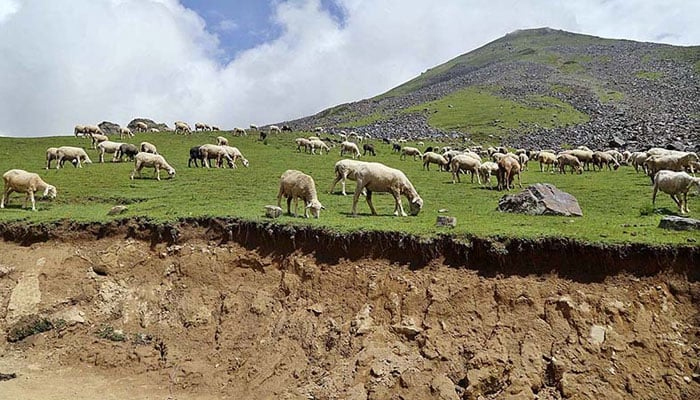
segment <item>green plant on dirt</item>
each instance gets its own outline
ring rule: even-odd
[[[115,330],[113,326],[107,325],[103,325],[95,333],[97,337],[111,341],[118,342],[123,342],[127,340],[127,336],[123,332]]]
[[[22,320],[18,323],[7,333],[7,342],[17,342],[36,334],[46,332],[54,328],[54,324],[49,319],[41,317],[35,316]]]
[[[662,78],[665,75],[661,72],[643,71],[639,71],[634,74],[634,75],[639,78],[652,81],[656,81]]]

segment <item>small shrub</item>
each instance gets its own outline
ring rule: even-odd
[[[49,319],[32,316],[27,319],[23,319],[14,326],[9,332],[7,336],[7,342],[17,342],[33,335],[48,331],[54,328],[53,324]]]
[[[95,333],[99,338],[106,339],[112,341],[118,342],[122,342],[126,341],[126,335],[119,331],[115,331],[113,327],[108,325],[104,325]]]

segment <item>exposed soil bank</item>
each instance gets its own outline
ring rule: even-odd
[[[10,398],[83,399],[101,398],[254,399],[490,399],[635,398],[700,399],[700,283],[697,278],[697,249],[636,246],[592,246],[566,241],[491,241],[472,239],[461,242],[445,237],[427,241],[395,234],[359,233],[343,236],[320,231],[218,219],[184,221],[174,225],[159,225],[135,219],[103,225],[63,224],[33,228],[4,224],[0,249],[0,373],[17,373],[18,378],[0,382],[0,393]]]
[[[700,246],[656,246],[644,244],[592,244],[561,238],[531,239],[460,237],[445,235],[432,239],[426,239],[397,232],[357,232],[341,234],[311,227],[296,227],[271,223],[215,218],[209,219],[184,219],[176,224],[160,224],[141,219],[127,219],[104,224],[98,223],[82,224],[69,222],[28,226],[20,223],[0,223],[0,233],[4,239],[25,245],[50,240],[97,239],[110,236],[149,240],[152,246],[159,243],[174,244],[187,240],[189,228],[204,228],[206,237],[221,243],[235,242],[249,249],[256,249],[264,253],[282,255],[300,251],[313,254],[320,262],[335,263],[342,259],[379,258],[420,268],[439,258],[447,265],[472,269],[486,276],[493,276],[497,274],[516,275],[544,274],[554,272],[560,276],[582,281],[597,281],[622,272],[632,273],[636,276],[647,276],[666,271],[684,274],[693,282],[700,280]]]

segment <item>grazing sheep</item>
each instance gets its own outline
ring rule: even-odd
[[[625,163],[626,158],[623,154],[616,150],[609,150],[605,151],[605,153],[610,155],[619,165],[621,165]]]
[[[217,126],[212,125],[211,128],[212,131],[221,131],[221,129]]]
[[[233,135],[236,136],[247,136],[247,133],[245,129],[239,127],[235,127],[233,130]]]
[[[312,131],[315,132],[322,133],[326,130],[322,127],[314,127]]]
[[[237,147],[226,146],[222,146],[227,153],[232,159],[231,164],[230,163],[231,168],[237,168],[236,161],[240,159],[244,167],[249,168],[249,162],[243,155]]]
[[[545,151],[540,151],[537,155],[537,160],[539,161],[540,167],[541,172],[545,172],[545,165],[549,169],[551,173],[554,173],[554,167],[558,164],[557,157],[554,153],[549,152]]]
[[[423,169],[429,170],[429,165],[432,163],[438,165],[441,171],[447,169],[449,163],[445,157],[439,154],[432,152],[428,152],[423,154]]]
[[[499,191],[504,189],[509,190],[513,187],[513,181],[516,174],[518,178],[518,185],[521,189],[522,187],[520,176],[521,167],[516,157],[503,156],[497,163],[498,165],[498,172],[497,176],[498,180],[498,189]]]
[[[365,143],[367,144],[363,144],[363,155],[365,155],[369,152],[372,156],[376,156],[376,153],[374,145],[369,143]]]
[[[133,161],[135,155],[139,153],[139,148],[132,144],[128,143],[122,143],[121,145],[115,154],[115,158],[121,162],[123,156],[126,156],[128,160]]]
[[[158,128],[152,127],[154,128],[150,128],[149,131],[149,132],[154,133],[158,133],[160,132]]]
[[[217,136],[216,139],[216,144],[220,146],[226,145],[227,146],[229,144],[228,139],[222,136]]]
[[[529,159],[528,155],[524,153],[519,153],[521,154],[517,154],[519,162],[523,171],[528,169],[527,165],[529,161]]]
[[[401,152],[400,159],[405,159],[407,155],[408,156],[413,156],[413,160],[416,161],[416,157],[421,158],[422,158],[422,154],[419,149],[418,149],[414,147],[410,147],[406,146],[401,149]]]
[[[635,169],[635,172],[639,173],[639,168],[642,167],[642,171],[645,173],[647,172],[645,167],[643,165],[645,160],[650,156],[645,152],[634,152],[630,154],[628,159],[628,163],[632,165]]]
[[[347,195],[346,190],[346,179],[356,180],[355,171],[359,165],[365,164],[364,162],[356,160],[344,159],[335,163],[334,169],[336,177],[330,188],[329,193],[333,194],[333,189],[338,182],[341,181],[342,193],[345,197]]]
[[[312,140],[321,140],[321,138],[317,136],[308,136],[307,139],[311,141]]]
[[[693,164],[699,161],[698,156],[694,153],[682,153],[683,155],[674,154],[670,155],[664,155],[660,156],[656,155],[648,157],[643,164],[648,174],[652,179],[653,184],[653,178],[658,171],[663,170],[669,170],[678,172],[683,171],[687,168],[691,170]]]
[[[160,182],[160,169],[164,169],[167,171],[169,178],[172,178],[176,172],[174,168],[169,165],[162,155],[146,153],[141,152],[135,155],[134,159],[135,163],[135,167],[130,176],[130,179],[134,179],[135,174],[138,174],[139,178],[141,178],[141,169],[144,167],[154,167],[156,178]]]
[[[74,134],[77,138],[81,133],[84,136],[88,135],[87,134],[86,130],[85,132],[85,127],[82,125],[75,125],[74,130]]]
[[[463,153],[457,150],[449,150],[447,151],[442,153],[442,154],[448,161],[449,163],[455,156],[459,155],[462,155]]]
[[[401,145],[394,143],[392,145],[392,152],[400,152],[402,148]]]
[[[312,140],[314,141],[310,141],[310,145],[311,151],[312,154],[316,154],[315,151],[316,149],[320,149],[318,154],[322,154],[323,150],[325,150],[327,155],[330,151],[330,148],[323,141],[319,140]]]
[[[269,132],[270,134],[275,133],[280,133],[282,132],[279,126],[273,125],[272,124],[269,128]]]
[[[84,126],[84,132],[86,132],[88,134],[93,135],[97,134],[100,135],[104,135],[104,132],[97,126],[91,125],[88,125]]]
[[[49,148],[47,148],[46,153],[46,161],[47,161],[45,170],[46,169],[50,169],[50,164],[52,160],[58,160],[57,149],[58,148],[52,147]]]
[[[56,149],[57,161],[56,169],[58,169],[63,165],[64,161],[70,161],[74,163],[78,168],[82,168],[82,163],[92,163],[86,152],[83,148],[67,146],[63,146]]]
[[[587,152],[592,152],[592,150],[588,147],[584,145],[581,145],[576,147],[576,150],[579,150]]]
[[[593,154],[593,168],[594,172],[597,166],[601,172],[605,164],[606,166],[607,164],[608,170],[617,170],[620,166],[619,162],[616,160],[612,154],[605,152],[595,151]]]
[[[149,153],[154,154],[158,154],[158,152],[156,146],[148,142],[141,142],[139,147],[141,152]]]
[[[255,131],[259,130],[258,126],[254,124],[250,124],[249,127],[252,130],[257,130]]]
[[[696,178],[691,176],[685,172],[680,172],[665,170],[660,170],[654,177],[652,201],[654,206],[658,189],[663,192],[669,194],[674,201],[678,205],[681,214],[689,213],[687,197],[688,192],[693,188],[700,193],[700,178]],[[682,194],[682,198],[678,197]]]
[[[286,125],[284,125],[281,127],[281,131],[283,132],[287,131],[285,132],[292,132],[293,130],[290,126]]]
[[[488,183],[490,189],[492,188],[491,181],[491,176],[496,175],[497,177],[499,168],[497,163],[490,161],[482,163],[478,170],[479,176],[481,180],[482,185]]]
[[[185,134],[186,133],[190,134],[192,131],[190,127],[187,123],[181,121],[177,121],[173,124],[175,125],[175,133],[181,133]]]
[[[145,122],[139,121],[135,123],[136,127],[136,131],[139,132],[145,132],[148,130],[148,126]]]
[[[188,168],[191,167],[192,162],[194,162],[195,167],[199,167],[198,163],[197,165],[197,160],[200,160],[202,168],[204,165],[204,160],[201,155],[200,150],[200,146],[195,146],[191,148],[190,147],[189,154],[190,156],[188,162]]]
[[[90,134],[92,142],[92,149],[97,149],[97,145],[102,142],[109,140],[109,139],[106,135],[98,134]]]
[[[583,171],[582,164],[580,160],[572,154],[563,153],[557,156],[557,165],[558,163],[560,173],[565,174],[565,167],[570,165],[571,169],[571,174],[577,173],[582,175]]]
[[[119,133],[120,139],[122,139],[126,137],[134,137],[134,135],[131,130],[127,127],[120,127],[119,129]]]
[[[588,149],[584,146],[580,146],[576,149],[563,152],[561,153],[569,154],[574,156],[580,161],[583,166],[584,170],[590,170],[590,166],[593,161],[593,151]]]
[[[297,146],[297,152],[301,152],[301,148],[303,147],[305,153],[309,151],[311,147],[311,139],[302,138],[298,138],[294,140]],[[316,140],[318,139],[314,139],[312,140]]]
[[[258,140],[260,141],[264,141],[267,138],[268,134],[266,131],[260,130],[259,132],[259,136]]]
[[[195,124],[195,131],[209,131],[210,129],[210,128],[207,124],[198,122],[196,123]]]
[[[473,157],[463,154],[458,154],[453,157],[450,162],[450,169],[452,172],[452,183],[461,182],[459,176],[460,172],[466,171],[470,172],[471,176],[471,182],[473,183],[475,174],[477,177],[477,181],[480,185],[481,183],[478,172],[481,162]]]
[[[13,192],[26,193],[23,207],[26,208],[27,204],[27,199],[31,199],[32,210],[36,212],[35,197],[34,193],[38,191],[43,191],[43,197],[48,197],[52,199],[56,197],[57,193],[55,186],[49,184],[43,181],[41,177],[36,173],[32,173],[19,169],[11,169],[3,174],[4,188],[3,196],[0,204],[0,208],[5,208],[5,204],[9,202],[9,195]]]
[[[291,215],[290,205],[293,198],[295,201],[295,210],[293,215],[297,217],[298,201],[301,198],[304,202],[305,207],[304,217],[309,218],[309,208],[314,218],[319,218],[320,210],[325,208],[318,199],[314,180],[311,176],[307,175],[300,171],[294,170],[287,170],[281,175],[280,180],[279,190],[277,198],[278,202],[278,207],[281,206],[281,199],[283,196],[287,198],[287,213]]]
[[[116,162],[116,154],[123,143],[108,141],[108,140],[102,142],[98,144],[99,156],[99,162],[104,164],[104,154],[107,153],[113,154],[112,162]]]
[[[210,164],[209,160],[216,159],[216,168],[222,167],[223,159],[227,160],[229,166],[232,167],[233,162],[232,158],[222,146],[215,145],[211,144],[206,144],[199,147],[200,157],[203,161],[204,167],[210,168]]]
[[[347,141],[343,141],[340,146],[341,150],[340,151],[340,155],[341,157],[347,152],[351,153],[353,159],[359,158],[361,155],[360,156],[360,151],[357,145],[353,142]]]
[[[355,174],[357,185],[353,198],[352,215],[357,215],[356,209],[358,200],[361,193],[366,189],[366,199],[371,211],[372,215],[377,215],[376,211],[372,203],[372,192],[388,192],[392,194],[395,200],[395,204],[394,215],[406,216],[402,204],[401,195],[406,196],[409,202],[411,215],[417,215],[423,207],[423,201],[412,184],[403,172],[380,163],[371,162],[359,165],[355,170]]]

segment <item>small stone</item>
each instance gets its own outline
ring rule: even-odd
[[[592,325],[590,331],[590,336],[589,341],[594,344],[602,344],[605,340],[605,327],[598,325]]]
[[[277,218],[281,216],[282,214],[282,208],[277,206],[271,205],[266,205],[265,208],[265,215],[269,218]]]
[[[122,205],[118,205],[113,207],[108,211],[107,215],[118,215],[123,213],[128,210],[128,207]]]
[[[436,225],[438,227],[455,227],[457,222],[457,221],[456,217],[442,216],[437,216]]]
[[[672,230],[700,230],[700,220],[690,218],[686,218],[677,216],[667,216],[660,220],[658,227],[660,228]]]

